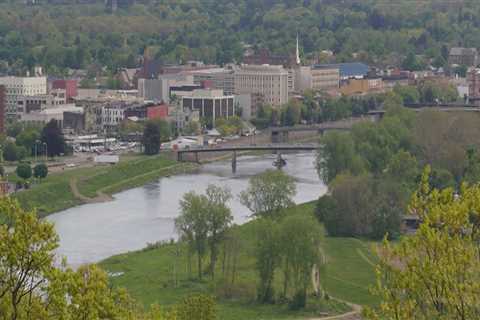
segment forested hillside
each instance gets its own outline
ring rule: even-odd
[[[45,0],[40,5],[28,6],[17,0],[0,0],[0,72],[15,72],[38,63],[47,67],[50,73],[60,73],[66,68],[83,68],[95,62],[113,71],[119,67],[134,67],[146,46],[150,47],[153,55],[167,63],[173,63],[193,59],[219,63],[240,61],[243,53],[243,44],[250,44],[257,48],[265,47],[278,54],[290,54],[295,46],[295,38],[298,31],[302,51],[305,58],[316,57],[323,61],[321,50],[332,50],[337,61],[359,60],[378,65],[400,65],[409,52],[421,55],[421,63],[433,62],[439,66],[444,64],[451,46],[480,47],[480,1],[392,0],[361,0],[137,0],[135,4],[125,9],[120,9],[114,14],[105,9],[104,0],[98,0],[86,5],[77,0],[63,0],[61,5]]]

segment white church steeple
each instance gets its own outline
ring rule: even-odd
[[[299,51],[299,39],[298,34],[297,32],[296,43],[296,64],[299,65],[301,64],[300,56]]]

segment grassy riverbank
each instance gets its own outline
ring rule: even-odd
[[[88,202],[89,198],[93,200],[101,194],[108,195],[127,189],[143,185],[160,177],[193,169],[193,164],[180,164],[161,156],[153,156],[149,157],[141,155],[122,157],[119,164],[112,166],[98,166],[86,168],[72,169],[50,175],[39,184],[28,190],[19,192],[15,196],[24,208],[37,208],[39,215],[43,216]],[[76,184],[76,188],[80,194],[76,194],[72,188],[72,183]]]
[[[146,306],[156,303],[168,305],[178,302],[182,297],[197,292],[213,294],[219,299],[219,319],[229,320],[252,319],[298,319],[315,317],[322,313],[337,314],[350,310],[347,305],[332,299],[328,300],[312,298],[307,310],[300,312],[291,312],[286,305],[259,305],[254,302],[257,280],[255,269],[255,260],[253,256],[255,233],[255,221],[235,228],[238,235],[239,251],[235,285],[227,285],[225,279],[228,275],[223,276],[220,262],[218,268],[216,282],[205,278],[202,282],[191,278],[187,272],[186,247],[180,246],[181,255],[175,260],[175,245],[168,244],[150,247],[141,251],[114,256],[101,263],[104,268],[111,272],[124,272],[121,276],[111,278],[115,286],[126,287],[132,295]],[[327,257],[327,265],[321,270],[321,283],[330,296],[353,303],[371,305],[377,303],[377,299],[369,294],[368,289],[374,282],[375,277],[373,263],[376,259],[370,249],[370,244],[359,240],[347,238],[332,238],[323,236],[323,248]],[[289,209],[287,213],[301,212],[305,214],[313,214],[314,204],[310,203]],[[178,286],[174,287],[174,267],[176,263]],[[279,292],[282,285],[279,278],[276,286]]]

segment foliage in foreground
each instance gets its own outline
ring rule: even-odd
[[[23,211],[16,200],[4,197],[0,202],[0,212],[6,216],[6,223],[0,225],[0,319],[9,320],[24,320],[33,318],[38,320],[87,319],[108,320],[106,319],[130,320],[151,319],[159,320],[188,319],[181,315],[190,314],[194,310],[200,315],[202,320],[211,320],[216,318],[215,303],[208,297],[189,298],[168,313],[158,312],[159,308],[152,308],[151,312],[145,314],[124,289],[112,289],[109,283],[107,274],[96,265],[83,265],[75,271],[67,267],[64,261],[59,268],[55,266],[55,252],[59,240],[52,224],[38,218],[34,211]]]
[[[383,299],[380,308],[367,310],[366,315],[371,319],[396,319],[400,320],[421,319],[456,319],[471,320],[480,318],[480,285],[478,277],[480,273],[480,263],[478,242],[480,238],[479,218],[480,206],[480,185],[463,186],[458,196],[451,187],[440,191],[429,187],[430,167],[423,173],[421,187],[413,196],[410,210],[420,218],[422,223],[415,235],[403,238],[397,245],[386,241],[379,251],[381,259],[377,272],[377,286],[375,292]]]

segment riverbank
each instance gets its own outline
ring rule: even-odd
[[[101,266],[116,276],[111,279],[113,285],[126,288],[137,300],[147,306],[156,303],[167,306],[176,303],[185,296],[194,293],[206,293],[215,295],[219,303],[219,318],[227,320],[260,319],[310,319],[328,315],[342,314],[350,310],[349,306],[339,300],[361,305],[373,305],[377,303],[376,298],[370,295],[368,289],[375,281],[374,265],[375,259],[368,242],[347,238],[333,238],[323,235],[322,247],[327,257],[327,264],[321,269],[320,278],[321,285],[331,297],[339,298],[327,300],[311,297],[308,308],[300,312],[290,311],[287,305],[259,305],[254,302],[257,280],[255,269],[255,260],[253,256],[256,222],[252,221],[234,228],[238,238],[238,262],[234,284],[231,284],[231,273],[225,273],[220,262],[216,272],[218,276],[216,281],[192,279],[187,271],[186,247],[179,245],[180,255],[176,258],[177,247],[171,244],[153,245],[143,250],[114,256],[102,262]],[[287,214],[301,213],[313,215],[314,203],[308,203],[290,208]],[[177,273],[178,287],[174,286],[174,267]],[[281,287],[280,279],[277,280],[276,286],[279,292]],[[191,274],[197,274],[194,267]]]
[[[61,172],[51,174],[39,184],[34,186],[30,189],[18,192],[12,196],[18,199],[22,207],[29,209],[36,208],[40,217],[44,217],[50,214],[83,204],[108,200],[112,194],[128,189],[143,185],[161,177],[189,171],[194,169],[197,165],[186,163],[178,163],[162,155],[156,156],[135,155],[122,157],[119,164],[112,166],[108,165],[66,170]]]

